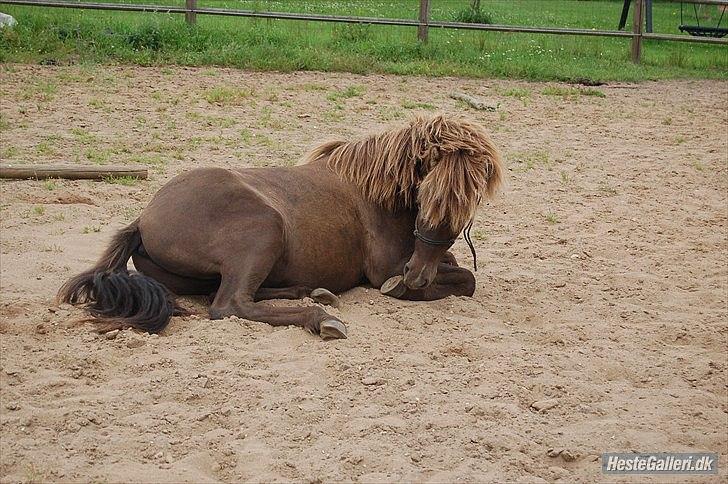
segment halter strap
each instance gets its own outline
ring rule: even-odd
[[[417,226],[417,222],[415,222],[415,228],[413,234],[417,239],[426,244],[436,246],[451,246],[455,243],[456,239],[431,239],[421,234]],[[477,271],[477,256],[470,233],[474,220],[471,220],[463,231],[464,238],[471,252],[473,259],[474,271]]]
[[[432,239],[425,236],[420,233],[416,224],[415,223],[415,228],[413,233],[415,237],[424,243],[430,245],[438,246],[445,245],[450,246],[455,243],[456,239]]]

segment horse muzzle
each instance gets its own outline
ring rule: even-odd
[[[423,289],[429,286],[434,279],[437,271],[437,266],[433,270],[424,265],[418,270],[413,270],[409,263],[405,265],[404,270],[403,283],[410,289],[414,290]]]

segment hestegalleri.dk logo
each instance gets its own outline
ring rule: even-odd
[[[602,458],[602,472],[606,474],[716,474],[718,467],[718,453],[603,453]]]

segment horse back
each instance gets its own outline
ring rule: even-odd
[[[145,250],[154,261],[171,272],[192,277],[207,277],[219,275],[222,266],[246,248],[239,245],[242,241],[260,231],[281,234],[284,230],[282,217],[265,196],[246,183],[236,172],[220,168],[200,168],[183,173],[173,178],[157,192],[140,216],[139,226]],[[271,249],[280,249],[283,241]]]
[[[140,229],[145,249],[156,262],[170,271],[195,277],[207,277],[219,274],[224,263],[235,257],[269,257],[274,253],[275,261],[264,283],[268,288],[298,285],[344,290],[357,284],[363,279],[364,232],[359,215],[355,194],[331,172],[306,165],[300,167],[229,170],[220,168],[203,168],[189,171],[174,178],[158,192],[140,217]]]

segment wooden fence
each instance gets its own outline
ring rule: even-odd
[[[438,28],[523,33],[631,38],[631,57],[634,63],[640,62],[643,39],[688,42],[697,42],[713,44],[728,45],[728,40],[720,38],[701,37],[645,32],[643,27],[645,22],[645,0],[633,0],[633,22],[632,31],[561,28],[530,27],[526,26],[435,21],[430,19],[430,5],[432,0],[420,0],[419,16],[418,20],[294,13],[198,7],[197,0],[185,0],[185,6],[140,5],[132,4],[97,3],[57,0],[0,0],[0,4],[64,8],[143,12],[172,13],[184,14],[187,22],[191,24],[195,24],[197,15],[209,15],[294,20],[382,25],[408,26],[417,27],[419,40],[423,42],[427,41],[430,28]],[[728,8],[728,0],[665,0],[673,3],[706,4],[722,6]]]

